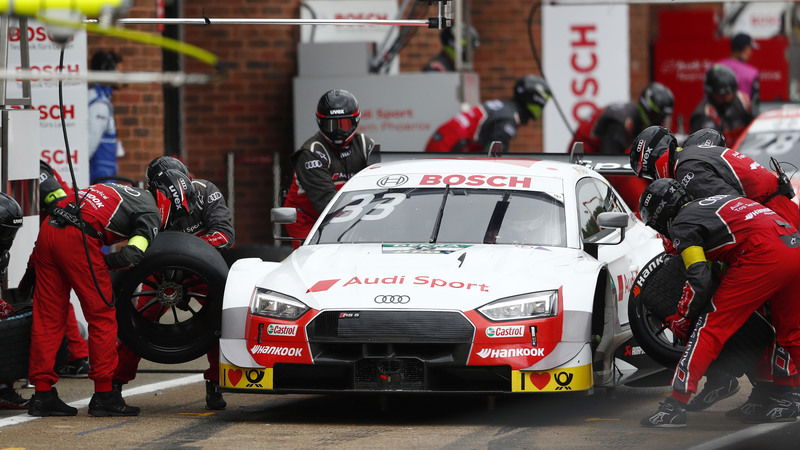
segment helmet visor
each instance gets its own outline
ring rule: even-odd
[[[343,117],[339,118],[319,118],[319,126],[322,131],[329,134],[340,134],[348,135],[356,129],[358,123],[355,117]]]

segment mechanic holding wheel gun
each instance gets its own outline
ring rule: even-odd
[[[157,207],[151,196],[144,190],[117,184],[97,184],[78,191],[78,205],[73,196],[62,199],[50,212],[50,218],[42,223],[37,240],[33,265],[36,273],[33,300],[33,319],[29,365],[29,381],[36,387],[27,413],[33,416],[75,416],[78,409],[69,406],[60,399],[54,386],[59,378],[54,369],[55,358],[65,332],[71,288],[75,290],[89,326],[90,379],[94,380],[95,392],[89,404],[89,414],[95,416],[135,416],[139,414],[139,408],[126,405],[119,391],[112,390],[113,371],[117,363],[116,341],[117,327],[109,269],[120,270],[132,267],[142,259],[145,251],[158,232],[160,219]],[[126,239],[129,243],[118,252],[104,255],[102,245],[110,245]]]
[[[725,194],[746,197],[759,202],[773,210],[795,228],[800,227],[800,209],[791,199],[795,194],[791,184],[777,164],[775,168],[779,175],[768,170],[747,156],[726,148],[725,138],[718,131],[708,128],[699,130],[687,137],[683,147],[678,147],[676,137],[665,127],[652,126],[646,129],[634,140],[630,156],[631,166],[638,176],[646,179],[673,178],[679,181],[691,198],[697,199]],[[735,373],[747,368],[733,368],[723,371],[715,364],[709,372],[703,391],[693,399],[689,406],[689,410],[701,410],[720,400],[735,394],[739,389],[738,380],[724,371]],[[759,380],[747,373],[754,385],[752,393],[746,403],[729,412],[728,416],[745,418],[757,413],[765,404],[770,386],[762,380],[769,378],[769,373],[760,373]],[[668,252],[672,251],[670,243],[664,242]],[[762,361],[762,365],[769,366],[769,362]]]
[[[646,188],[640,199],[640,212],[646,224],[671,239],[686,266],[687,279],[676,313],[666,319],[671,331],[687,345],[675,371],[672,384],[673,392],[652,415],[642,419],[641,424],[646,427],[681,427],[686,425],[686,405],[710,364],[720,353],[725,343],[759,307],[769,301],[771,310],[771,322],[775,329],[777,343],[791,355],[779,363],[787,370],[782,374],[776,374],[765,407],[747,421],[757,422],[794,421],[797,414],[794,391],[800,384],[800,378],[792,368],[794,361],[800,361],[800,279],[796,276],[800,269],[800,235],[795,228],[770,209],[750,199],[732,195],[717,195],[692,201],[680,182],[670,178],[655,180]],[[726,264],[728,269],[723,273],[715,292],[712,270],[709,260]]]
[[[380,160],[379,148],[373,139],[361,133],[356,133],[361,114],[357,100],[350,92],[340,89],[334,89],[325,93],[318,102],[316,116],[319,131],[294,152],[292,156],[294,175],[289,191],[284,202],[284,207],[294,207],[297,211],[297,219],[295,223],[286,225],[287,234],[299,240],[292,243],[295,248],[299,247],[301,239],[305,239],[319,216],[341,186],[354,175],[369,165]]]
[[[155,159],[148,164],[145,181],[146,187],[155,199],[162,216],[161,229],[184,232],[196,235],[218,249],[230,247],[234,241],[234,230],[230,211],[220,190],[211,181],[199,179],[190,180],[188,168],[179,160],[166,155]],[[215,345],[206,355],[210,366],[204,373],[206,384],[206,408],[212,410],[222,410],[227,406],[219,389],[219,346]],[[113,378],[114,390],[121,391],[123,385],[134,379],[141,358],[126,347],[121,342],[118,346],[119,359]],[[157,309],[150,309],[153,313],[150,318],[155,321],[158,317]],[[138,302],[145,303],[151,299],[141,297]],[[203,289],[197,285],[194,290],[199,292]]]

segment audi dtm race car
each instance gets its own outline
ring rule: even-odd
[[[485,392],[585,391],[630,381],[644,370],[630,361],[652,362],[631,340],[627,302],[633,281],[641,267],[664,249],[655,232],[642,224],[603,177],[581,164],[505,158],[425,159],[381,163],[368,167],[345,184],[327,207],[303,244],[281,263],[242,258],[231,267],[225,288],[220,345],[220,385],[227,391],[274,393],[350,391]],[[295,210],[276,207],[272,218],[279,223],[292,222]]]

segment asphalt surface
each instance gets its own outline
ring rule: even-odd
[[[215,412],[204,410],[204,386],[201,380],[205,361],[197,361],[177,366],[142,363],[141,370],[159,369],[177,371],[172,373],[141,373],[125,390],[128,403],[142,407],[142,416],[125,418],[96,418],[88,416],[86,405],[92,389],[91,381],[84,379],[62,379],[57,386],[63,399],[74,406],[82,406],[77,417],[32,419],[22,411],[0,410],[0,448],[266,448],[434,448],[438,449],[489,448],[573,449],[622,448],[671,449],[678,448],[798,448],[800,440],[800,422],[788,424],[745,425],[725,418],[723,413],[744,401],[750,389],[746,386],[734,397],[724,400],[707,411],[689,414],[689,428],[648,430],[639,426],[639,419],[653,410],[669,391],[666,387],[652,388],[620,387],[610,392],[598,390],[593,396],[572,393],[502,396],[462,395],[284,395],[225,394],[228,409]],[[25,397],[32,394],[31,389],[21,389]]]

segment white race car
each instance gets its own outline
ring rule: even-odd
[[[230,270],[225,288],[220,346],[220,385],[227,391],[274,393],[350,391],[507,392],[583,391],[624,382],[638,370],[620,357],[641,354],[640,348],[629,346],[628,296],[640,267],[663,250],[661,240],[635,217],[604,178],[588,167],[564,162],[503,158],[410,160],[372,165],[351,179],[334,197],[301,247],[280,263],[251,258],[237,261]],[[284,223],[296,211],[278,207],[272,214]]]

